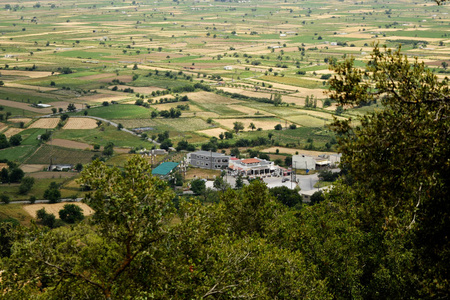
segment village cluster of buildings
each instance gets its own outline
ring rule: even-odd
[[[274,162],[258,158],[252,158],[240,159],[221,153],[206,151],[195,151],[197,152],[192,152],[187,155],[187,164],[188,164],[194,167],[217,170],[225,170],[229,171],[230,175],[236,176],[261,177],[284,176],[289,176],[292,170],[291,168],[287,169],[274,164]],[[336,166],[340,163],[341,154],[325,154],[315,157],[301,154],[292,156],[292,169],[320,170]]]

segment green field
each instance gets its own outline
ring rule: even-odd
[[[149,142],[142,141],[139,137],[130,134],[123,131],[118,131],[116,127],[106,125],[102,125],[104,129],[102,132],[99,127],[95,129],[73,130],[62,130],[58,131],[53,134],[53,138],[56,138],[72,140],[87,143],[91,145],[97,144],[103,146],[111,142],[117,147],[137,147],[149,144]],[[91,156],[94,154],[92,152]]]
[[[116,105],[112,105],[93,108],[88,110],[89,115],[92,116],[109,119],[133,119],[146,118],[150,118],[151,110],[140,106],[135,105],[117,104]],[[84,114],[80,112],[80,113],[75,114],[80,116]]]
[[[47,145],[47,144],[41,146],[36,152],[27,159],[26,159],[25,163],[32,164],[69,164],[86,163],[90,162],[92,157],[94,153],[89,151],[75,150],[55,146]]]

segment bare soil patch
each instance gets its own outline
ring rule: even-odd
[[[92,129],[97,127],[96,121],[95,119],[87,118],[69,118],[63,129]]]
[[[189,180],[197,178],[213,179],[214,178],[217,176],[220,176],[220,172],[219,170],[215,170],[196,168],[189,168],[186,173],[186,180]]]
[[[4,133],[7,138],[11,138],[10,137],[23,131],[25,129],[17,128],[10,128],[4,132]]]
[[[23,208],[28,214],[34,218],[36,218],[36,212],[44,207],[47,213],[49,213],[54,214],[57,219],[59,219],[59,211],[63,209],[65,204],[73,204],[78,206],[83,210],[83,214],[86,216],[92,215],[95,211],[92,209],[87,205],[83,203],[75,202],[71,203],[66,203],[44,204],[39,204],[25,205]]]
[[[79,149],[83,150],[86,149],[93,150],[93,146],[90,145],[86,143],[78,142],[69,140],[61,139],[53,139],[51,142],[52,145],[68,148],[75,149]]]
[[[51,129],[56,127],[59,122],[60,119],[58,118],[40,118],[29,126],[29,128],[38,128]]]
[[[43,170],[44,168],[48,167],[48,165],[38,164],[23,164],[19,167],[26,173],[30,173],[39,172]]]

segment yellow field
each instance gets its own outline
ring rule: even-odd
[[[10,137],[19,133],[23,131],[25,129],[15,128],[10,128],[4,132],[4,133],[7,138],[11,138]]]
[[[75,202],[71,203],[66,203],[44,204],[39,204],[25,205],[23,208],[28,214],[34,218],[36,218],[36,212],[44,207],[47,213],[55,214],[55,217],[59,219],[59,211],[64,208],[64,205],[69,204],[73,204],[78,206],[82,208],[83,212],[84,215],[87,216],[91,215],[95,212],[89,206],[83,203]]]
[[[31,118],[12,118],[8,119],[8,121],[13,123],[17,123],[24,122],[22,123],[26,124],[32,120]]]
[[[67,122],[64,126],[63,129],[92,129],[97,127],[97,123],[96,125],[97,120],[89,118],[69,118]]]
[[[30,164],[23,164],[19,167],[26,173],[39,172],[43,170],[44,168],[48,167],[48,165]]]
[[[59,122],[60,119],[58,118],[40,118],[29,126],[29,128],[38,128],[51,129],[56,127]]]
[[[212,137],[216,137],[218,138],[220,134],[228,130],[226,130],[222,128],[214,128],[210,129],[198,131],[198,133],[202,133]]]
[[[51,72],[42,72],[36,71],[30,72],[30,71],[10,70],[2,70],[2,75],[21,76],[33,78],[38,78],[47,77],[52,75]]]

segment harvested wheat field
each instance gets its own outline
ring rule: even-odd
[[[51,144],[55,146],[58,146],[73,149],[80,149],[82,150],[87,149],[92,150],[93,148],[92,146],[86,143],[78,142],[69,140],[61,139],[52,139]]]
[[[2,123],[0,123],[0,132],[4,129],[8,127],[6,124]]]
[[[52,129],[56,127],[59,122],[60,119],[58,118],[40,118],[29,126],[29,128],[37,128]]]
[[[214,121],[220,124],[225,127],[229,128],[230,130],[234,127],[233,123],[236,122],[242,122],[244,126],[244,131],[252,131],[249,127],[250,123],[253,123],[256,127],[257,128],[261,128],[264,130],[269,130],[274,129],[275,125],[279,124],[282,122],[280,121],[272,120],[274,121],[264,120],[264,121],[256,119],[215,119]]]
[[[59,218],[59,211],[63,209],[65,204],[73,204],[78,206],[82,208],[83,212],[84,215],[87,216],[91,215],[95,212],[89,206],[83,203],[74,202],[72,203],[66,203],[44,204],[39,204],[25,205],[23,208],[28,214],[34,218],[36,218],[36,212],[44,207],[47,213],[49,213],[54,214],[56,218]]]
[[[95,119],[87,118],[69,118],[63,129],[92,129],[97,127],[96,121]]]
[[[15,128],[10,128],[4,132],[4,133],[7,138],[11,138],[10,137],[19,133],[25,129]]]
[[[205,134],[212,137],[216,137],[218,138],[220,134],[228,130],[226,130],[222,128],[211,128],[213,129],[209,129],[198,131],[197,132],[201,134]]]
[[[32,120],[31,118],[12,118],[8,119],[8,121],[13,123],[17,123],[24,122],[22,123],[26,124]]]
[[[19,167],[26,173],[30,173],[43,171],[44,169],[48,167],[48,164],[45,165],[41,164],[23,164]]]
[[[51,76],[53,74],[50,72],[30,71],[10,70],[2,70],[2,75],[19,76],[23,76],[33,78],[39,78]]]

